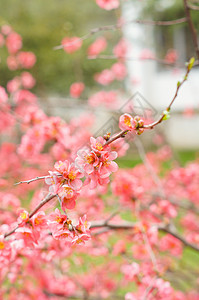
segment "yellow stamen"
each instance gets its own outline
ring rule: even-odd
[[[103,149],[103,148],[102,144],[97,142],[96,145],[96,149],[100,151],[104,150]]]
[[[124,121],[125,125],[129,126],[127,127],[132,127],[132,125],[130,121],[130,118],[127,116],[125,116]]]
[[[94,157],[92,155],[88,155],[85,157],[88,163],[91,164],[95,161]]]
[[[68,174],[68,178],[71,180],[75,180],[76,178],[76,174],[72,171]]]
[[[4,249],[5,248],[5,244],[2,242],[0,242],[0,250]]]
[[[28,217],[26,212],[22,212],[20,215],[21,219],[24,220],[28,218],[26,217]]]

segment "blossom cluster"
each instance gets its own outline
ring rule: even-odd
[[[111,151],[111,147],[108,145],[106,145],[106,140],[102,137],[95,138],[91,137],[90,140],[90,149],[87,147],[83,148],[78,151],[77,156],[74,163],[70,163],[68,160],[56,162],[54,166],[55,171],[49,171],[49,176],[46,176],[45,182],[50,186],[49,191],[53,194],[58,194],[61,201],[61,205],[63,210],[68,209],[73,209],[75,206],[76,202],[75,202],[80,192],[83,185],[88,185],[92,189],[96,188],[98,185],[106,185],[110,182],[109,178],[112,172],[116,172],[118,168],[117,163],[113,161],[117,158],[117,151]],[[81,178],[85,177],[84,184],[81,179]]]
[[[42,211],[37,212],[34,216],[30,217],[28,212],[22,208],[18,210],[19,217],[18,218],[18,227],[15,231],[15,236],[18,240],[22,240],[26,246],[35,246],[39,244],[41,240],[45,235],[52,234],[53,238],[57,240],[61,240],[69,244],[73,245],[83,243],[90,239],[90,225],[87,221],[86,215],[79,218],[79,222],[75,227],[70,219],[65,214],[61,214],[60,210],[56,208],[55,211],[47,215]],[[4,247],[2,239],[1,249],[5,248]]]
[[[144,123],[144,122],[139,116],[135,116],[134,119],[130,114],[124,113],[126,114],[121,115],[119,121],[119,126],[121,130],[131,131],[135,131],[136,134],[139,135],[143,133],[144,131],[144,127],[143,129]]]
[[[174,290],[172,283],[172,276],[183,282],[178,265],[183,253],[183,245],[197,249],[199,245],[198,199],[199,165],[197,161],[182,167],[172,161],[172,150],[163,144],[163,138],[156,137],[157,144],[163,148],[155,152],[146,154],[147,164],[140,164],[130,169],[129,167],[119,171],[115,159],[120,156],[124,156],[129,146],[122,137],[115,140],[116,135],[93,138],[90,129],[94,118],[90,115],[77,116],[67,123],[58,117],[48,117],[38,105],[36,96],[28,90],[35,85],[35,80],[29,72],[24,71],[8,82],[7,87],[0,87],[0,130],[3,134],[6,128],[12,141],[19,129],[21,140],[17,146],[12,142],[3,142],[0,151],[0,186],[2,190],[0,194],[0,299],[34,299],[86,298],[116,299],[121,290],[126,300],[145,299],[153,300],[166,299],[173,300],[198,299],[198,266],[190,268],[196,276],[190,276],[193,284],[186,292],[176,285]],[[0,46],[6,45],[9,55],[7,63],[10,69],[32,68],[36,60],[35,56],[22,51],[22,38],[8,26],[3,26],[0,35]],[[123,80],[127,74],[123,59],[127,52],[127,42],[122,38],[112,51],[119,61],[95,76],[99,84],[107,85],[116,80]],[[107,90],[96,93],[88,99],[92,108],[102,104],[114,110],[118,100],[116,92]],[[134,117],[129,114],[125,114],[120,117],[119,126],[122,131],[131,131],[139,135],[143,132],[145,122],[139,116]],[[61,42],[66,54],[71,54],[80,49],[82,42],[81,38],[66,38]],[[97,55],[106,49],[106,40],[98,38],[88,49],[88,55]],[[44,179],[49,188],[50,196],[60,202],[62,211],[55,207],[55,203],[42,201],[46,192],[39,179]],[[119,0],[96,0],[99,6],[107,10],[118,8]],[[71,97],[78,98],[82,93],[85,85],[81,82],[75,82],[70,89]],[[12,186],[15,181],[42,176],[29,181],[32,184]],[[164,58],[169,62],[174,62],[177,57],[175,52],[170,50]],[[179,227],[183,238],[178,238],[177,230],[169,233],[176,223]],[[143,51],[142,59],[155,58],[149,51]],[[159,233],[164,225],[167,231]],[[117,212],[112,214],[112,209],[117,207]],[[50,168],[49,175],[42,177]],[[114,229],[118,229],[117,234],[113,235]],[[86,243],[83,248],[77,245]],[[164,164],[168,166],[165,173]],[[123,218],[130,221],[124,222]],[[28,213],[29,207],[32,213]]]

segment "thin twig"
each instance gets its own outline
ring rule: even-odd
[[[153,287],[153,283],[154,285],[156,278],[157,280],[157,276],[155,276],[151,281],[149,285],[146,289],[143,296],[142,300],[147,300],[147,298]]]
[[[184,83],[187,79],[191,69],[189,65],[190,64],[188,64],[186,73],[183,80],[180,82],[178,82],[176,90],[174,95],[170,103],[166,109],[167,112],[169,112],[171,108],[171,107],[178,95],[178,93],[180,89]],[[111,143],[120,138],[124,138],[129,131],[130,130],[123,130],[121,131],[112,137],[107,141],[106,142],[104,146],[105,146]],[[147,125],[143,125],[143,127],[141,128],[148,129],[152,129],[156,126],[162,122],[165,116],[165,111],[160,115],[159,119],[152,123]]]
[[[79,40],[84,40],[99,32],[104,31],[112,31],[120,29],[122,26],[133,23],[141,24],[146,25],[152,25],[165,26],[169,26],[183,23],[187,21],[187,18],[185,17],[174,20],[168,21],[161,21],[143,20],[132,20],[124,22],[120,24],[116,24],[112,25],[101,26],[97,28],[91,29],[90,32],[81,37],[79,37]],[[56,46],[52,49],[55,50],[63,49],[66,46],[68,46],[77,42],[78,41],[74,41],[63,45]]]
[[[188,7],[189,9],[199,11],[199,6],[190,4],[188,4]]]
[[[181,241],[184,245],[184,246],[194,249],[192,250],[197,250],[195,251],[199,252],[199,247],[189,242],[183,237],[176,232],[175,232],[172,230],[167,226],[163,225],[164,226],[159,226],[158,228],[159,230],[172,235],[174,237]]]
[[[115,135],[106,142],[105,145],[107,145],[111,143],[120,138],[124,138],[125,136],[128,132],[128,130],[124,130]]]
[[[154,269],[156,273],[159,273],[158,268],[158,266],[156,258],[152,248],[149,242],[147,235],[144,230],[143,225],[142,227],[142,234],[145,244],[147,250],[151,259],[151,261],[153,265]]]
[[[113,217],[115,216],[120,212],[117,210],[115,211],[106,219],[106,223],[108,223],[111,219],[115,218]]]
[[[99,59],[103,59],[107,60],[112,59],[122,59],[132,61],[143,61],[141,62],[150,61],[154,61],[158,63],[162,64],[172,67],[184,68],[184,64],[179,64],[175,62],[171,62],[167,61],[164,59],[152,57],[145,58],[137,57],[120,56],[110,55],[99,55],[97,56],[89,56],[88,59],[90,60]]]
[[[38,210],[51,200],[57,195],[54,195],[49,193],[36,207],[29,215],[29,219],[31,219],[33,216],[34,215],[36,214]],[[17,225],[16,227],[9,232],[5,234],[4,235],[5,238],[9,236],[14,233],[19,226]]]
[[[98,228],[103,228],[103,226],[106,231],[103,232],[107,232],[109,230],[124,230],[131,229],[135,228],[136,224],[131,222],[125,222],[119,223],[121,224],[111,222],[107,224],[106,220],[101,220],[103,221],[95,221],[91,222],[91,226],[90,227],[91,229]],[[196,251],[199,252],[199,247],[189,242],[183,237],[168,226],[169,225],[162,225],[153,225],[158,227],[156,228],[160,231],[170,234],[179,240],[184,244],[184,246],[191,248]]]
[[[23,181],[18,182],[13,185],[17,185],[25,183],[30,184],[30,183],[35,181],[40,180],[51,177],[48,175],[47,176],[43,176],[34,178],[29,180]]]

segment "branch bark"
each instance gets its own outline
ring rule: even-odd
[[[111,222],[107,222],[107,220],[102,220],[100,221],[95,221],[91,222],[91,229],[98,228],[104,228],[105,231],[103,231],[100,233],[107,232],[109,231],[107,230],[121,230],[134,229],[136,225],[136,223],[129,222],[125,222],[119,223],[121,224]],[[161,224],[163,225],[153,225],[156,226],[158,230],[172,235],[174,237],[181,241],[184,245],[185,246],[190,248],[198,252],[199,252],[199,247],[189,242],[182,236],[178,233],[172,229],[167,225]]]
[[[38,212],[41,207],[42,207],[56,196],[57,195],[55,195],[49,193],[36,207],[29,215],[29,219],[30,219]],[[16,227],[9,232],[5,234],[4,235],[5,238],[9,236],[15,232],[17,228],[19,228],[18,224]]]
[[[188,18],[185,17],[181,18],[169,21],[161,21],[143,20],[132,20],[119,24],[110,25],[102,26],[89,30],[91,31],[78,39],[83,40],[81,41],[85,40],[91,36],[99,32],[104,31],[112,31],[120,29],[123,26],[130,23],[140,24],[147,25],[168,26],[184,23],[188,20],[186,19]],[[54,46],[53,50],[56,50],[63,49],[65,45]],[[73,44],[73,43],[74,42],[70,43]]]

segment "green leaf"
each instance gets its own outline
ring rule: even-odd
[[[188,66],[188,70],[191,70],[194,64],[195,60],[195,59],[193,56],[189,61]]]
[[[164,116],[163,119],[164,120],[168,120],[170,118],[170,114],[169,111],[165,110],[166,111],[163,111]]]

